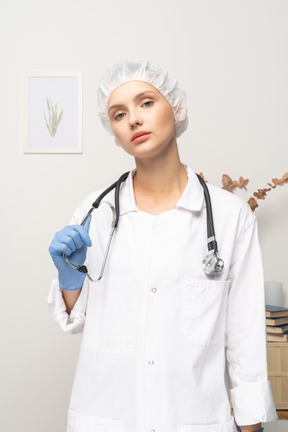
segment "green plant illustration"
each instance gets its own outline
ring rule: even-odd
[[[57,128],[63,116],[63,108],[58,117],[57,108],[57,103],[56,103],[54,108],[52,101],[47,98],[47,104],[49,116],[49,123],[47,120],[46,115],[44,110],[43,112],[44,116],[46,125],[51,136],[52,137],[54,137],[57,131]]]

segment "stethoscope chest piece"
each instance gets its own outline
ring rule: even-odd
[[[202,268],[205,274],[209,275],[214,272],[219,272],[223,270],[224,264],[223,260],[217,257],[217,255],[214,250],[206,254],[202,262]]]

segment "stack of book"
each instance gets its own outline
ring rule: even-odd
[[[270,305],[266,305],[266,316],[267,338],[267,342],[288,342],[288,308],[284,307],[274,306]]]

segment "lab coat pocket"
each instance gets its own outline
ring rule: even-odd
[[[89,415],[84,414],[73,410],[68,410],[68,423],[67,432],[124,432],[124,419],[114,419],[103,417],[97,417]]]
[[[231,420],[227,422],[223,423],[211,424],[200,425],[202,424],[194,425],[180,425],[177,432],[237,432],[237,428],[233,417],[231,415]]]
[[[181,319],[182,333],[188,342],[193,345],[207,346],[224,342],[225,324],[226,310],[229,281],[224,281],[203,279],[186,279],[184,282],[184,289],[182,301],[182,314]]]

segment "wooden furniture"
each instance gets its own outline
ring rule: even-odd
[[[284,342],[283,343],[273,342],[267,342],[267,354],[268,374],[268,378],[270,381],[275,404],[277,412],[279,418],[288,418],[288,343]]]

